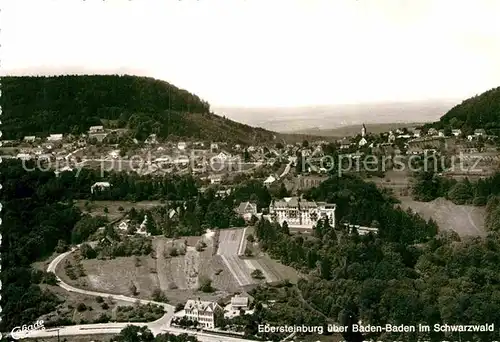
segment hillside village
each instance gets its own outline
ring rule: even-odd
[[[330,292],[349,304],[356,287],[365,286],[372,288],[370,274],[381,274],[377,292],[394,285],[394,278],[403,283],[428,266],[410,254],[430,259],[435,250],[418,249],[424,245],[439,246],[473,238],[486,238],[488,231],[497,231],[498,160],[500,142],[494,129],[437,129],[431,124],[396,129],[376,134],[371,133],[369,124],[360,125],[358,135],[342,137],[302,137],[296,142],[276,133],[272,139],[245,141],[200,139],[189,135],[172,137],[112,125],[103,119],[102,125],[87,126],[85,133],[59,131],[2,141],[1,154],[11,176],[28,171],[15,188],[7,182],[7,190],[19,197],[29,192],[32,201],[43,209],[27,220],[21,204],[18,208],[18,231],[25,220],[40,221],[40,235],[21,235],[24,242],[16,247],[33,268],[41,287],[57,293],[56,298],[42,293],[45,309],[35,312],[17,310],[15,319],[42,318],[48,327],[125,322],[143,322],[156,332],[205,333],[230,338],[280,341],[290,334],[259,332],[255,321],[282,324],[295,319],[310,325],[339,325],[343,309]],[[378,319],[369,308],[363,307],[358,321]],[[34,255],[30,248],[41,239],[48,242]],[[417,169],[430,160],[442,161],[428,169]],[[437,278],[439,268],[424,269]],[[400,321],[405,317],[396,312],[390,320]],[[64,293],[61,284],[79,294]],[[55,230],[44,228],[62,225],[65,229]],[[381,301],[388,311],[393,304]]]

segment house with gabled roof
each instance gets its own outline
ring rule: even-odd
[[[63,134],[50,134],[48,138],[47,136],[47,141],[53,141],[51,142],[60,141],[63,139]]]
[[[484,136],[486,135],[486,131],[483,129],[477,129],[474,131],[474,135],[478,137],[479,136]]]
[[[249,298],[244,296],[236,295],[231,298],[231,309],[234,310],[248,310],[249,308]]]
[[[264,181],[264,185],[268,186],[274,183],[277,179],[277,178],[272,175],[271,175]]]
[[[91,193],[94,193],[96,189],[101,190],[107,189],[111,187],[111,184],[108,182],[95,182],[91,187]]]
[[[236,213],[246,220],[250,220],[253,215],[257,215],[257,205],[253,203],[246,201],[248,202],[243,202],[239,204],[239,206],[235,209]]]
[[[104,131],[104,127],[102,125],[100,126],[92,126],[90,127],[88,132],[89,134],[98,133],[102,133]]]
[[[185,317],[189,320],[196,322],[205,328],[211,329],[215,328],[215,320],[218,315],[223,315],[224,313],[223,308],[219,306],[216,302],[202,301],[198,298],[197,300],[188,300],[184,307]]]

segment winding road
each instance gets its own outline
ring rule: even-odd
[[[177,335],[184,333],[195,336],[202,342],[257,342],[240,338],[229,337],[176,328],[170,326],[170,322],[174,315],[175,307],[169,304],[120,295],[86,290],[76,288],[62,281],[55,272],[58,265],[66,256],[77,250],[78,246],[58,256],[51,261],[47,268],[47,272],[53,272],[56,276],[59,286],[67,291],[79,293],[97,297],[98,296],[126,302],[135,303],[139,301],[142,304],[152,304],[162,306],[166,313],[159,319],[155,321],[147,323],[130,322],[118,323],[106,323],[68,326],[52,329],[30,331],[21,338],[24,338],[86,335],[101,334],[117,334],[124,328],[129,325],[142,326],[147,326],[155,336],[162,333],[169,332]]]

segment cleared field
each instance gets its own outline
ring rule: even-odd
[[[240,228],[236,229],[220,230],[219,245],[217,253],[237,282],[241,286],[245,286],[258,283],[261,281],[252,278],[251,273],[256,269],[260,269],[264,276],[266,282],[276,282],[284,279],[297,280],[297,272],[291,268],[286,270],[286,272],[279,272],[277,269],[286,267],[265,256],[260,256],[253,258],[241,258],[240,256],[243,252],[247,242],[246,237],[253,232],[253,228]]]
[[[114,220],[120,218],[124,213],[132,208],[141,209],[146,209],[164,205],[159,201],[143,201],[139,202],[119,201],[89,201],[89,203],[91,210],[90,214],[94,216],[100,215],[105,216],[107,215],[110,220]],[[85,212],[87,211],[85,206],[86,200],[76,200],[75,205],[81,210]],[[109,209],[107,214],[104,212],[104,208]],[[119,210],[120,207],[123,208],[123,212]]]
[[[139,257],[122,257],[110,260],[81,260],[87,276],[77,279],[78,287],[117,294],[131,295],[130,288],[132,284],[136,287],[139,298],[149,299],[152,295],[153,290],[159,287],[159,283],[156,271],[156,263],[154,259],[149,256],[143,256]],[[63,269],[60,273],[64,273]]]
[[[56,272],[65,282],[79,288],[116,294],[131,295],[131,283],[137,288],[138,293],[137,298],[152,299],[152,294],[155,289],[161,289],[169,300],[171,304],[184,303],[187,299],[199,297],[206,300],[216,300],[241,290],[231,273],[219,256],[213,254],[213,244],[210,238],[203,238],[207,245],[203,251],[199,252],[194,247],[201,237],[178,238],[174,243],[171,238],[157,237],[152,240],[155,251],[155,258],[150,256],[132,257],[123,257],[110,260],[80,260],[86,274],[74,280],[70,279],[66,274],[63,260],[58,266]],[[188,245],[185,255],[165,258],[165,251],[169,251],[170,247],[183,245],[187,239]],[[218,291],[212,293],[203,293],[198,290],[202,278],[211,279],[213,287]],[[66,258],[75,266],[77,262],[73,254]],[[39,265],[41,269],[46,262]]]
[[[455,231],[461,236],[485,236],[484,226],[485,208],[466,205],[457,205],[447,200],[441,198],[430,202],[421,202],[415,201],[409,198],[401,198],[401,207],[404,209],[410,208],[426,219],[431,218],[436,221],[440,229],[451,230]]]
[[[219,243],[217,254],[220,255],[231,256],[238,255],[240,248],[241,243],[244,241],[244,228],[239,228],[235,229],[228,229],[220,230]]]

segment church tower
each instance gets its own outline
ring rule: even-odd
[[[363,123],[361,131],[361,136],[364,137],[366,136],[366,127],[364,123]]]

